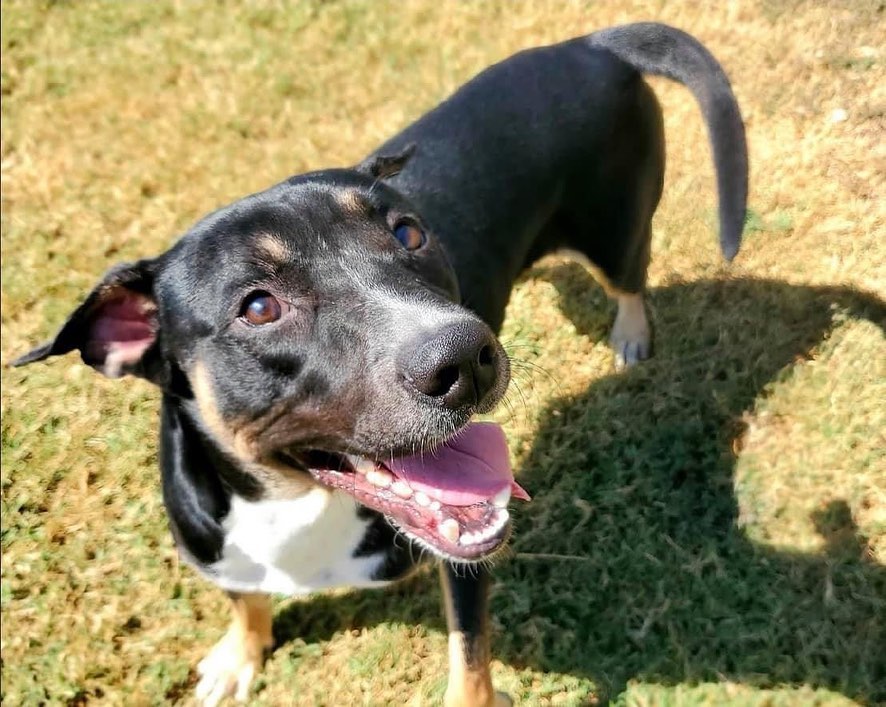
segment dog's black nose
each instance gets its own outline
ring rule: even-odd
[[[491,331],[482,322],[468,321],[448,325],[407,348],[401,360],[401,371],[408,385],[420,394],[437,400],[452,409],[478,404],[483,401],[495,385],[499,374],[498,345]]]

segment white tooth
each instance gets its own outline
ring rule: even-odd
[[[495,521],[491,527],[493,533],[497,532],[505,526],[509,519],[509,514],[507,510],[502,509],[498,511],[497,517]]]
[[[435,512],[440,510],[442,506],[440,502],[435,500],[430,503],[429,508]]]
[[[392,484],[392,476],[386,471],[374,467],[365,473],[367,481],[375,486],[382,488],[386,488]]]
[[[503,489],[493,497],[492,502],[496,507],[503,509],[507,507],[511,496],[511,489],[509,485]]]
[[[409,498],[413,495],[413,491],[409,485],[403,481],[398,479],[391,484],[391,491],[398,496],[405,499]]]
[[[482,543],[494,537],[505,525],[509,518],[509,514],[505,509],[496,510],[496,514],[493,521],[485,528],[476,532],[466,533],[462,534],[460,540],[460,544],[465,545],[469,545]]]
[[[352,465],[357,472],[364,475],[367,475],[376,469],[376,467],[374,463],[366,459],[360,459],[356,462],[352,461]]]
[[[449,518],[438,524],[437,529],[441,536],[442,536],[452,543],[457,543],[459,539],[460,530],[458,522],[454,518]]]
[[[416,491],[414,494],[414,501],[420,506],[425,507],[429,507],[431,503],[430,498],[424,493],[420,491]]]

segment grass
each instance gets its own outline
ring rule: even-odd
[[[530,270],[514,292],[503,337],[515,360],[515,383],[501,411],[519,478],[536,500],[517,509],[513,555],[496,569],[493,602],[495,683],[527,705],[836,705],[886,702],[886,342],[886,223],[883,134],[886,91],[880,4],[783,0],[701,5],[686,1],[410,3],[349,1],[285,4],[5,2],[2,15],[2,362],[49,336],[105,268],[118,261],[158,253],[204,212],[303,170],[352,163],[483,67],[521,48],[636,19],[662,19],[700,36],[727,67],[747,120],[753,173],[749,226],[740,258],[727,268],[716,253],[711,165],[698,112],[683,88],[654,80],[665,111],[669,159],[665,196],[654,225],[650,304],[656,324],[656,359],[616,376],[605,340],[612,311],[599,287],[576,265],[552,257]],[[178,561],[163,516],[156,467],[157,393],[142,381],[106,381],[73,359],[2,373],[2,701],[6,704],[148,704],[188,702],[195,663],[224,631],[225,598]],[[439,701],[445,681],[446,638],[433,572],[386,592],[337,593],[279,604],[275,630],[280,643],[257,686],[256,704],[421,704]]]

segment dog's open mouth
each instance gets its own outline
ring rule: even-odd
[[[528,501],[530,496],[515,482],[510,468],[504,436],[499,426],[492,423],[472,423],[432,452],[384,461],[372,461],[361,457],[314,452],[300,455],[298,460],[318,482],[351,493],[358,502],[382,513],[406,534],[441,555],[462,560],[477,560],[494,552],[508,539],[510,528],[507,506],[511,496]]]

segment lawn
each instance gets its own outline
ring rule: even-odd
[[[656,358],[624,374],[615,374],[606,338],[613,307],[584,269],[564,259],[546,258],[524,276],[513,294],[502,339],[514,360],[515,380],[500,411],[519,479],[535,500],[516,508],[513,551],[496,566],[492,605],[494,681],[524,705],[841,705],[886,703],[886,79],[883,4],[874,0],[812,1],[406,2],[394,0],[283,3],[147,2],[19,2],[2,3],[2,363],[49,337],[106,268],[119,261],[157,254],[205,212],[301,171],[351,164],[485,66],[518,50],[631,20],[658,19],[687,29],[707,44],[729,72],[747,123],[752,171],[750,209],[743,251],[731,266],[721,262],[716,244],[712,167],[699,112],[685,88],[652,80],[664,107],[669,161],[664,200],[655,219],[649,301],[656,328]],[[156,461],[157,392],[141,380],[104,380],[73,357],[2,373],[2,702],[9,705],[188,704],[198,662],[227,626],[226,598],[178,560],[164,519]],[[388,705],[437,703],[445,686],[446,636],[434,571],[388,591],[346,592],[278,603],[274,629],[279,643],[254,691],[255,704]]]

